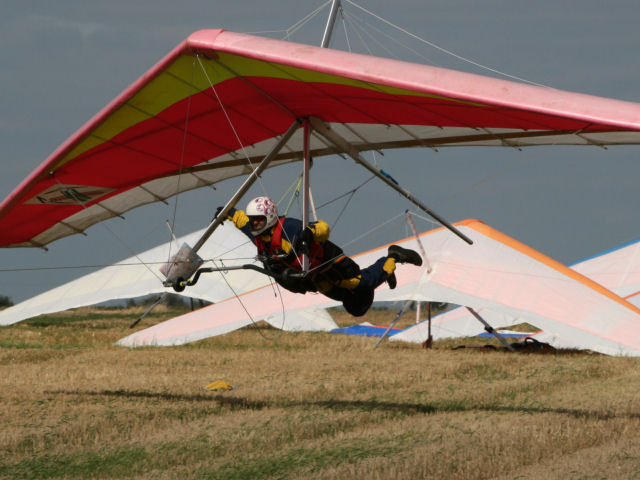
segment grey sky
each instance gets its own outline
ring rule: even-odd
[[[5,198],[54,149],[191,32],[203,28],[221,28],[242,32],[285,30],[324,2],[318,1],[279,0],[259,1],[166,0],[54,1],[0,0],[0,84],[2,95],[0,114],[0,198]],[[451,222],[475,217],[567,264],[640,236],[637,220],[637,180],[640,169],[639,147],[597,148],[544,148],[523,150],[459,148],[439,151],[419,150],[386,153],[382,166],[419,198]],[[611,1],[582,0],[545,2],[488,0],[360,1],[356,3],[416,35],[474,61],[506,73],[556,88],[640,102],[640,10],[636,1]],[[125,221],[116,219],[91,228],[88,237],[76,236],[53,243],[48,253],[33,249],[0,250],[1,269],[108,264],[167,240],[164,220],[172,214],[172,209],[156,206],[129,213]],[[346,25],[349,43],[355,51],[395,57],[483,74],[490,74],[402,35],[343,0],[345,10],[354,21],[370,24],[366,48],[351,24]],[[396,194],[387,192],[378,183],[370,182],[348,207],[333,236],[343,244],[379,222],[411,207]],[[8,295],[17,301],[86,273],[86,268],[21,272],[0,272],[0,295]],[[314,194],[322,199],[346,191],[368,178],[364,171],[334,158],[313,168]],[[207,190],[179,198],[179,234],[205,226],[216,206],[224,203],[235,182],[214,192]],[[372,234],[346,248],[351,254],[407,234],[398,223],[394,230]],[[292,37],[295,42],[320,44],[327,9]],[[265,176],[265,188],[277,198],[292,175],[278,171]],[[347,49],[342,23],[336,26],[335,46]],[[420,57],[399,47],[386,33],[420,52]],[[342,204],[319,213],[334,219]],[[284,33],[269,33],[271,37],[282,38]]]

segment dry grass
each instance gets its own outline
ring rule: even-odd
[[[488,479],[559,479],[640,478],[640,397],[640,360],[585,354],[520,354],[472,349],[451,350],[451,341],[428,351],[416,345],[385,343],[373,351],[374,339],[318,333],[286,333],[276,340],[272,329],[246,329],[189,346],[128,350],[112,346],[113,342],[129,333],[128,327],[140,310],[84,310],[52,316],[0,329],[0,478],[64,478],[361,479]],[[238,387],[228,392],[205,391],[202,387],[220,378]],[[377,311],[364,320],[386,325],[395,314]],[[143,322],[145,326],[177,313],[162,310]],[[339,324],[354,323],[353,319],[338,315]]]

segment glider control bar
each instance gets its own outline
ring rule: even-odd
[[[188,286],[192,286],[196,284],[199,278],[202,273],[221,272],[236,270],[254,270],[267,275],[271,276],[271,273],[266,269],[253,264],[221,267],[207,267],[198,269],[191,280],[179,280],[172,286],[176,292],[181,292]]]
[[[315,117],[310,117],[309,121],[316,132],[321,135],[333,144],[340,150],[350,156],[355,162],[360,164],[410,201],[456,235],[469,244],[473,244],[472,240],[448,222],[434,212],[417,199],[409,192],[398,185],[390,176],[362,158],[359,152],[346,140],[333,130],[321,120]]]
[[[304,280],[307,275],[303,272],[297,272],[288,275],[284,275],[275,271],[270,268],[269,257],[258,256],[257,259],[263,262],[264,267],[253,264],[247,264],[230,266],[198,268],[190,281],[183,278],[178,278],[172,285],[175,291],[180,292],[184,290],[187,286],[192,286],[196,284],[199,278],[202,273],[220,272],[224,272],[236,270],[253,270],[273,278],[277,281],[281,281],[286,278],[293,279]],[[281,255],[276,255],[271,259],[278,260],[283,260],[288,256],[283,254]]]

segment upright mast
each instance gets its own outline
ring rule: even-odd
[[[309,222],[309,210],[310,198],[309,175],[311,164],[311,160],[309,151],[310,147],[309,143],[310,139],[310,130],[309,119],[303,122],[304,134],[303,171],[303,210],[302,215],[303,227],[307,226]],[[331,8],[323,36],[321,46],[323,48],[328,48],[331,39],[333,28],[340,5],[340,0],[333,0]],[[308,259],[306,255],[303,255],[303,270],[308,271]]]
[[[330,12],[328,19],[323,36],[321,47],[324,48],[328,48],[331,39],[333,28],[337,14],[341,4],[340,0],[333,0]]]

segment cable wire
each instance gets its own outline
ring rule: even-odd
[[[430,42],[383,18],[350,0],[344,0],[348,3],[372,16],[382,22],[415,39],[457,59],[475,66],[502,76],[530,84],[548,88],[552,88],[545,85],[515,76],[481,64],[472,60],[457,54],[434,43]]]

